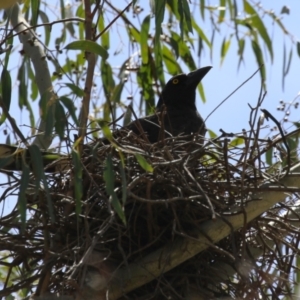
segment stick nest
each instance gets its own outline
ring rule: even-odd
[[[167,249],[179,237],[194,239],[196,230],[201,232],[201,225],[209,220],[235,214],[243,215],[243,210],[249,201],[257,201],[257,206],[262,199],[253,199],[256,189],[267,180],[280,178],[280,173],[274,169],[266,178],[266,170],[262,159],[265,152],[271,147],[268,141],[250,137],[245,134],[235,139],[235,147],[225,135],[203,146],[196,136],[192,141],[180,136],[151,145],[132,134],[122,133],[112,144],[104,145],[101,141],[93,142],[85,146],[79,160],[76,153],[53,163],[60,171],[46,174],[47,190],[44,184],[36,183],[34,175],[29,176],[32,187],[26,194],[26,223],[20,221],[20,207],[16,206],[0,220],[1,230],[1,265],[8,269],[0,296],[9,295],[26,288],[38,295],[48,292],[70,295],[81,289],[93,272],[102,272],[108,283],[114,271],[128,266],[159,249]],[[294,202],[291,196],[250,223],[245,220],[244,226],[216,244],[212,244],[204,251],[165,273],[161,265],[161,274],[158,278],[127,293],[127,299],[187,299],[192,292],[207,298],[224,297],[251,299],[274,299],[291,293],[291,275],[294,269],[294,258],[299,246],[299,232],[285,220],[285,212],[290,210]],[[2,197],[2,201],[17,192],[15,188],[22,180],[15,174],[14,183],[10,182]],[[100,264],[89,259],[91,252],[98,253],[102,260]]]

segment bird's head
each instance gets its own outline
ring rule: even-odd
[[[197,86],[203,78],[208,72],[212,67],[208,66],[209,67],[204,67],[196,70],[187,74],[180,74],[173,77],[168,81],[161,94],[158,102],[156,108],[159,109],[164,105],[168,108],[169,107],[184,107],[189,108],[196,109],[195,101],[196,95],[196,90]]]

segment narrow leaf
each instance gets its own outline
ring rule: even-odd
[[[21,180],[20,181],[20,187],[18,201],[18,207],[20,214],[21,221],[21,225],[22,231],[24,231],[26,222],[27,202],[26,195],[26,191],[29,183],[30,175],[29,177],[30,170],[28,166],[24,164],[23,164]]]
[[[141,27],[141,36],[140,43],[141,51],[142,63],[144,64],[148,64],[149,57],[148,48],[148,37],[150,25],[150,15],[148,15],[144,20]]]
[[[258,65],[260,68],[260,72],[262,81],[264,84],[265,86],[266,74],[264,63],[262,52],[259,46],[255,40],[252,40],[252,48],[254,52],[254,54],[256,58]]]
[[[273,60],[273,51],[272,42],[265,27],[263,22],[255,10],[249,3],[248,1],[244,0],[244,11],[250,15],[250,19],[248,21],[251,25],[251,26],[256,28],[264,41],[269,51],[271,58],[272,62]]]
[[[230,37],[227,41],[226,38],[224,38],[221,48],[221,60],[220,64],[222,65],[223,62],[230,46],[231,40],[231,39]]]
[[[81,98],[82,97],[84,96],[84,91],[77,85],[69,83],[66,83],[65,85],[70,88],[73,93],[77,96]]]
[[[107,50],[100,45],[92,41],[84,40],[80,40],[72,42],[65,47],[65,49],[70,50],[80,50],[89,52],[94,53],[98,55],[104,59],[106,59],[108,58],[108,54]]]
[[[63,103],[63,104],[67,109],[71,116],[75,124],[78,125],[78,120],[76,114],[76,108],[72,100],[64,96],[63,96],[58,99],[58,100]]]
[[[143,156],[137,153],[136,152],[135,156],[137,160],[140,165],[146,172],[150,172],[151,173],[153,172],[153,168],[147,161]]]

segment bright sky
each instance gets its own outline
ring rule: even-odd
[[[213,69],[206,76],[203,81],[207,101],[204,105],[198,95],[197,106],[201,115],[206,118],[215,107],[244,81],[252,75],[257,69],[256,61],[249,44],[246,46],[244,55],[245,61],[238,71],[237,66],[238,59],[235,39],[232,39],[232,43],[226,58],[222,66],[220,66],[220,47],[227,30],[223,25],[223,33],[215,36],[215,50],[213,54],[213,62],[210,58],[208,51],[205,57],[201,57],[201,66],[213,65]],[[268,92],[262,107],[270,111],[276,117],[280,120],[283,118],[283,114],[278,112],[276,109],[281,99],[286,102],[291,102],[298,94],[300,90],[300,59],[297,53],[295,44],[293,47],[293,58],[289,73],[285,80],[285,88],[283,92],[282,87],[283,44],[283,40],[286,44],[287,53],[291,47],[290,37],[284,36],[277,26],[274,26],[270,21],[264,24],[268,27],[268,32],[272,32],[272,37],[274,52],[274,61],[272,65],[270,59],[266,61],[267,79],[267,84]],[[208,128],[219,134],[220,127],[227,132],[239,132],[244,128],[249,129],[248,121],[250,112],[248,103],[254,106],[256,105],[260,89],[260,77],[258,73],[255,77],[248,82],[214,113],[206,122]],[[261,3],[265,9],[273,9],[278,16],[284,4],[290,8],[290,15],[282,14],[283,22],[286,27],[294,36],[295,41],[300,40],[299,22],[300,16],[300,1],[296,0],[288,0],[282,1],[262,0]],[[23,118],[20,114],[16,97],[13,97],[12,109],[13,115],[19,125],[23,125],[27,119],[27,113]],[[211,26],[209,20],[202,28],[209,38],[211,34]],[[297,111],[292,110],[291,120],[295,121],[299,121],[300,117]],[[141,0],[139,5],[148,7],[148,0]],[[119,42],[119,37],[111,36],[111,43]],[[14,201],[9,203],[7,200],[6,205],[6,209],[12,208]],[[58,27],[54,26],[52,34],[60,34],[60,31],[56,31]],[[50,0],[55,8],[59,1],[54,0]],[[217,5],[220,1],[211,1],[211,5]],[[0,142],[5,142],[5,137],[0,135]],[[16,51],[17,59],[19,63],[19,53]],[[4,127],[0,128],[0,134],[2,134]],[[272,128],[274,123],[270,122],[268,123]],[[289,129],[289,124],[285,124],[285,128]],[[15,46],[19,41],[15,38]],[[115,60],[115,66],[119,62]],[[125,4],[125,1],[119,1]],[[28,133],[29,129],[24,131]],[[4,191],[1,189],[0,194]],[[5,56],[1,55],[1,59]]]
[[[232,44],[222,66],[220,67],[219,52],[215,51],[212,64],[214,67],[203,81],[207,99],[207,104],[202,104],[198,101],[198,108],[202,115],[205,117],[229,94],[256,71],[257,65],[251,47],[248,42],[248,47],[245,48],[245,63],[237,71],[237,63],[238,59],[236,46]],[[283,114],[278,112],[276,109],[281,99],[286,102],[291,102],[298,94],[300,90],[300,59],[297,53],[295,44],[293,47],[293,56],[290,70],[285,80],[285,88],[283,92],[282,87],[283,45],[283,40],[286,44],[287,53],[289,53],[291,46],[290,38],[282,34],[278,27],[269,22],[265,24],[269,32],[273,32],[271,38],[273,42],[274,56],[273,65],[270,60],[266,61],[267,81],[267,94],[262,107],[270,111],[276,117],[280,120],[283,118]],[[220,127],[227,132],[237,132],[243,128],[249,128],[248,122],[250,110],[248,103],[253,107],[256,105],[260,89],[260,76],[258,74],[248,82],[214,113],[207,121],[207,126],[218,134]],[[285,26],[295,36],[295,41],[300,40],[300,33],[298,28],[300,7],[300,1],[293,0],[283,1],[279,1],[263,0],[261,3],[265,9],[273,9],[278,16],[284,4],[290,8],[290,15],[282,15]],[[292,110],[291,120],[295,121],[299,121],[300,117],[298,112]],[[203,63],[210,64],[209,57],[206,62],[203,58]],[[221,45],[222,39],[215,40]],[[269,126],[273,127],[274,125],[271,121]],[[287,123],[284,128],[289,128]]]
[[[207,101],[204,105],[198,96],[197,102],[198,110],[205,119],[218,104],[248,78],[257,70],[256,62],[248,41],[245,48],[245,63],[241,65],[238,71],[237,66],[238,59],[236,42],[233,37],[231,46],[225,59],[222,66],[220,66],[220,49],[223,38],[232,32],[223,25],[221,34],[216,34],[214,42],[215,51],[213,53],[213,60],[210,59],[210,55],[207,50],[205,56],[201,57],[201,66],[213,65],[213,69],[206,76],[203,81]],[[274,53],[274,62],[272,65],[270,59],[266,60],[267,80],[268,92],[262,107],[270,111],[276,117],[280,120],[283,118],[283,114],[278,112],[276,109],[281,99],[287,102],[293,101],[300,91],[300,59],[296,51],[296,46],[293,44],[293,58],[290,70],[285,81],[285,90],[282,89],[283,40],[284,41],[288,52],[291,47],[291,39],[287,36],[283,36],[282,32],[278,27],[273,25],[268,16],[262,20],[268,20],[265,24],[270,32],[273,43]],[[244,128],[249,129],[248,119],[250,111],[248,104],[255,106],[257,102],[260,89],[260,76],[258,74],[248,82],[216,111],[210,116],[206,123],[208,128],[219,134],[220,127],[227,132],[238,132]],[[294,36],[295,41],[299,40],[300,33],[298,29],[300,5],[300,1],[292,0],[285,1],[283,5],[281,1],[262,0],[262,4],[265,9],[273,9],[276,15],[280,15],[281,10],[284,4],[290,8],[290,14],[281,15],[284,23],[286,27]],[[12,115],[16,118],[17,124],[21,126],[27,122],[27,113],[22,115],[20,113],[17,101],[17,89],[15,89],[11,109]],[[199,18],[199,24],[209,39],[211,35],[211,24],[208,20],[205,24]],[[114,36],[111,30],[111,48],[114,50],[119,47],[120,40],[120,36]],[[119,66],[125,58],[111,55],[113,62],[113,66]],[[52,31],[54,38],[62,34],[58,25],[54,25]],[[144,13],[148,12],[149,0],[140,0],[139,5],[145,8]],[[20,55],[17,50],[11,59],[18,65],[20,62]],[[52,5],[53,11],[57,10],[59,6],[59,1],[53,0],[48,4]],[[295,121],[299,121],[299,114],[292,110],[291,120]],[[0,142],[5,142],[5,136],[1,133]],[[16,79],[13,74],[18,69],[14,68],[12,71],[12,80]],[[29,128],[23,127],[26,136],[29,132]],[[74,13],[79,3],[74,1]],[[151,22],[151,30],[154,31],[154,19]],[[39,32],[43,35],[45,30],[39,28]],[[14,46],[18,46],[18,40],[16,37]],[[271,122],[267,123],[271,128],[275,125]],[[220,2],[216,1],[209,4],[216,5]],[[3,132],[4,126],[2,124],[0,131]],[[124,55],[127,55],[127,50],[124,48]],[[284,126],[288,129],[289,123]],[[94,80],[101,82],[100,78]],[[141,16],[142,21],[145,16]],[[67,55],[71,55],[70,51]]]

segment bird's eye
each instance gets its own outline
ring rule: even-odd
[[[177,79],[173,79],[172,83],[174,84],[178,84],[179,82],[179,80]]]

